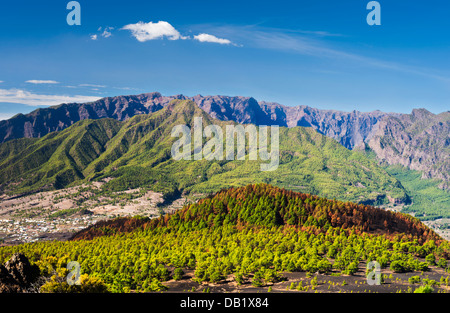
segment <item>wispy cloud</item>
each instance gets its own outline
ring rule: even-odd
[[[344,35],[330,33],[325,31],[317,31],[299,30],[283,29],[255,26],[221,26],[203,25],[202,27],[207,28],[212,32],[216,32],[233,39],[233,41],[242,43],[248,47],[264,49],[276,50],[320,57],[325,57],[334,58],[338,57],[353,58],[357,58],[360,56],[333,47],[324,37],[339,37]]]
[[[99,35],[95,34],[90,36],[91,40],[95,40],[94,41],[98,39],[98,36]]]
[[[77,95],[73,96],[65,95],[54,95],[36,94],[25,90],[17,89],[0,89],[0,102],[14,103],[18,103],[27,105],[32,106],[48,106],[57,105],[63,103],[76,103],[91,102],[100,99],[99,97]]]
[[[113,87],[114,89],[123,90],[139,90],[138,88],[126,87]]]
[[[391,60],[388,55],[385,59],[378,57],[372,57],[363,52],[349,51],[338,46],[335,41],[329,40],[329,37],[346,37],[345,35],[339,34],[335,34],[324,31],[289,30],[256,26],[221,26],[201,25],[203,27],[233,39],[232,41],[244,43],[246,47],[283,51],[290,53],[295,53],[301,55],[352,63],[362,67],[370,67],[385,70],[395,71],[401,73],[417,75],[445,82],[450,84],[450,75],[440,70],[417,66],[413,66],[406,64],[400,60]]]
[[[305,30],[289,29],[285,29],[284,32],[289,33],[293,33],[309,35],[317,37],[346,37],[345,35],[337,33],[333,33],[326,31],[322,31],[312,30],[314,31],[309,30]]]
[[[201,34],[194,36],[194,39],[199,41],[202,42],[208,42],[213,43],[224,44],[228,45],[233,43],[230,40],[216,37],[216,36],[204,33],[201,33]]]
[[[37,84],[59,84],[59,82],[52,80],[27,80],[26,83]]]
[[[83,84],[75,85],[66,85],[62,87],[74,89],[89,88],[107,88],[107,86],[105,85],[93,84],[85,83],[81,83]]]
[[[80,84],[77,86],[82,87],[87,87],[100,88],[104,88],[108,87],[104,85],[90,84]]]

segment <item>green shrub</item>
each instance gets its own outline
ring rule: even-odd
[[[421,280],[419,276],[411,276],[408,280],[408,282],[412,284],[419,283],[420,283]]]
[[[432,293],[434,290],[431,286],[427,285],[423,286],[421,286],[414,290],[414,293]]]
[[[181,280],[183,278],[184,272],[181,268],[176,268],[174,271],[173,275],[173,279],[176,280]]]
[[[65,279],[56,275],[53,275],[50,280],[40,287],[40,292],[45,293],[107,293],[107,287],[101,279],[96,277],[91,277],[85,274],[80,276],[80,285],[69,285]]]
[[[390,265],[390,269],[397,273],[401,273],[406,272],[406,269],[404,261],[398,260],[394,260],[396,261],[392,261]]]
[[[435,254],[428,254],[425,258],[426,261],[431,265],[435,265],[436,263],[436,259],[434,255]]]

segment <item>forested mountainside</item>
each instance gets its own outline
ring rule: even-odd
[[[326,199],[315,195],[300,193],[266,184],[254,184],[241,187],[224,189],[214,194],[186,206],[172,214],[152,220],[119,218],[114,220],[100,222],[74,235],[71,240],[91,239],[95,237],[133,231],[140,228],[144,229],[171,228],[185,230],[196,230],[231,225],[239,227],[249,226],[254,227],[292,227],[303,230],[325,232],[330,228],[339,228],[353,231],[359,234],[364,233],[382,235],[390,237],[400,236],[411,240],[415,239],[422,243],[431,240],[441,242],[441,238],[417,219],[409,215],[385,210],[368,205]]]
[[[424,177],[438,178],[442,180],[441,188],[449,188],[449,155],[448,150],[450,140],[449,111],[436,115],[424,109],[415,110],[410,114],[388,113],[377,111],[371,112],[324,110],[309,107],[304,105],[292,107],[272,102],[258,101],[251,97],[209,96],[201,96],[187,97],[183,95],[163,96],[157,92],[144,94],[103,98],[95,102],[62,104],[54,107],[38,109],[28,114],[19,114],[8,120],[0,121],[0,142],[21,138],[40,138],[51,132],[63,130],[81,120],[108,118],[124,121],[140,114],[148,114],[162,109],[175,99],[185,100],[190,99],[213,118],[240,123],[251,123],[257,125],[277,125],[287,127],[311,127],[322,134],[334,139],[349,149],[358,149],[363,150],[367,147],[376,154],[378,161],[390,164],[401,164],[424,173]]]
[[[0,145],[0,181],[3,192],[17,194],[64,187],[95,180],[109,180],[103,187],[114,191],[131,189],[145,186],[169,196],[178,195],[184,192],[208,193],[232,186],[244,186],[251,183],[268,183],[294,190],[338,199],[370,204],[395,203],[407,203],[409,199],[402,185],[374,162],[359,153],[347,149],[334,140],[320,134],[311,128],[300,127],[280,128],[280,163],[276,171],[260,171],[261,160],[254,161],[222,160],[175,161],[171,155],[171,147],[177,138],[171,137],[171,131],[177,124],[189,125],[192,129],[194,117],[202,117],[203,125],[218,125],[223,128],[234,123],[213,119],[190,100],[174,100],[170,105],[151,114],[139,114],[123,122],[113,119],[83,120],[62,131],[51,133],[41,138],[23,138],[9,141]]]

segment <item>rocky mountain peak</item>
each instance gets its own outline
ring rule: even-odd
[[[426,109],[424,108],[416,108],[418,109],[413,109],[411,114],[412,116],[420,118],[421,117],[430,116],[435,115]]]

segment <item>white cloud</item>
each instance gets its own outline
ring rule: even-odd
[[[127,30],[131,31],[132,36],[136,38],[138,41],[143,42],[153,40],[166,38],[170,40],[188,39],[195,40],[202,42],[216,43],[224,45],[231,45],[238,46],[231,41],[227,39],[217,37],[213,35],[205,33],[201,33],[193,37],[181,35],[179,31],[174,28],[171,24],[165,21],[160,21],[156,23],[150,22],[149,23],[139,22],[135,24],[130,24],[125,26],[120,29]]]
[[[108,27],[102,28],[104,27],[100,27],[96,30],[100,33],[98,34],[96,34],[90,35],[91,40],[98,40],[100,36],[104,38],[108,38],[112,36],[112,32],[110,31],[114,30],[114,27]],[[103,29],[103,33],[102,31]]]
[[[4,83],[5,82],[0,80],[0,83]]]
[[[180,34],[172,25],[164,21],[160,21],[156,23],[150,22],[149,23],[139,22],[135,24],[131,24],[127,25],[122,28],[124,30],[129,30],[136,39],[141,42],[145,42],[150,40],[161,39],[165,37],[170,40],[188,39],[190,37],[185,37]]]
[[[115,29],[112,27],[108,27],[106,28],[105,29],[101,35],[101,36],[105,38],[110,38],[108,37],[112,36],[111,30]]]
[[[37,94],[29,92],[25,90],[15,89],[0,89],[0,102],[17,103],[23,104],[31,106],[48,106],[57,105],[63,103],[76,103],[91,102],[100,99],[99,97],[77,95],[73,96],[63,95],[49,95]]]
[[[37,84],[59,84],[59,82],[52,80],[29,80],[27,81],[26,82],[26,83]]]
[[[231,40],[219,38],[213,35],[208,34],[204,33],[201,33],[201,34],[194,36],[194,39],[199,41],[202,42],[206,42],[224,44],[232,44]]]

